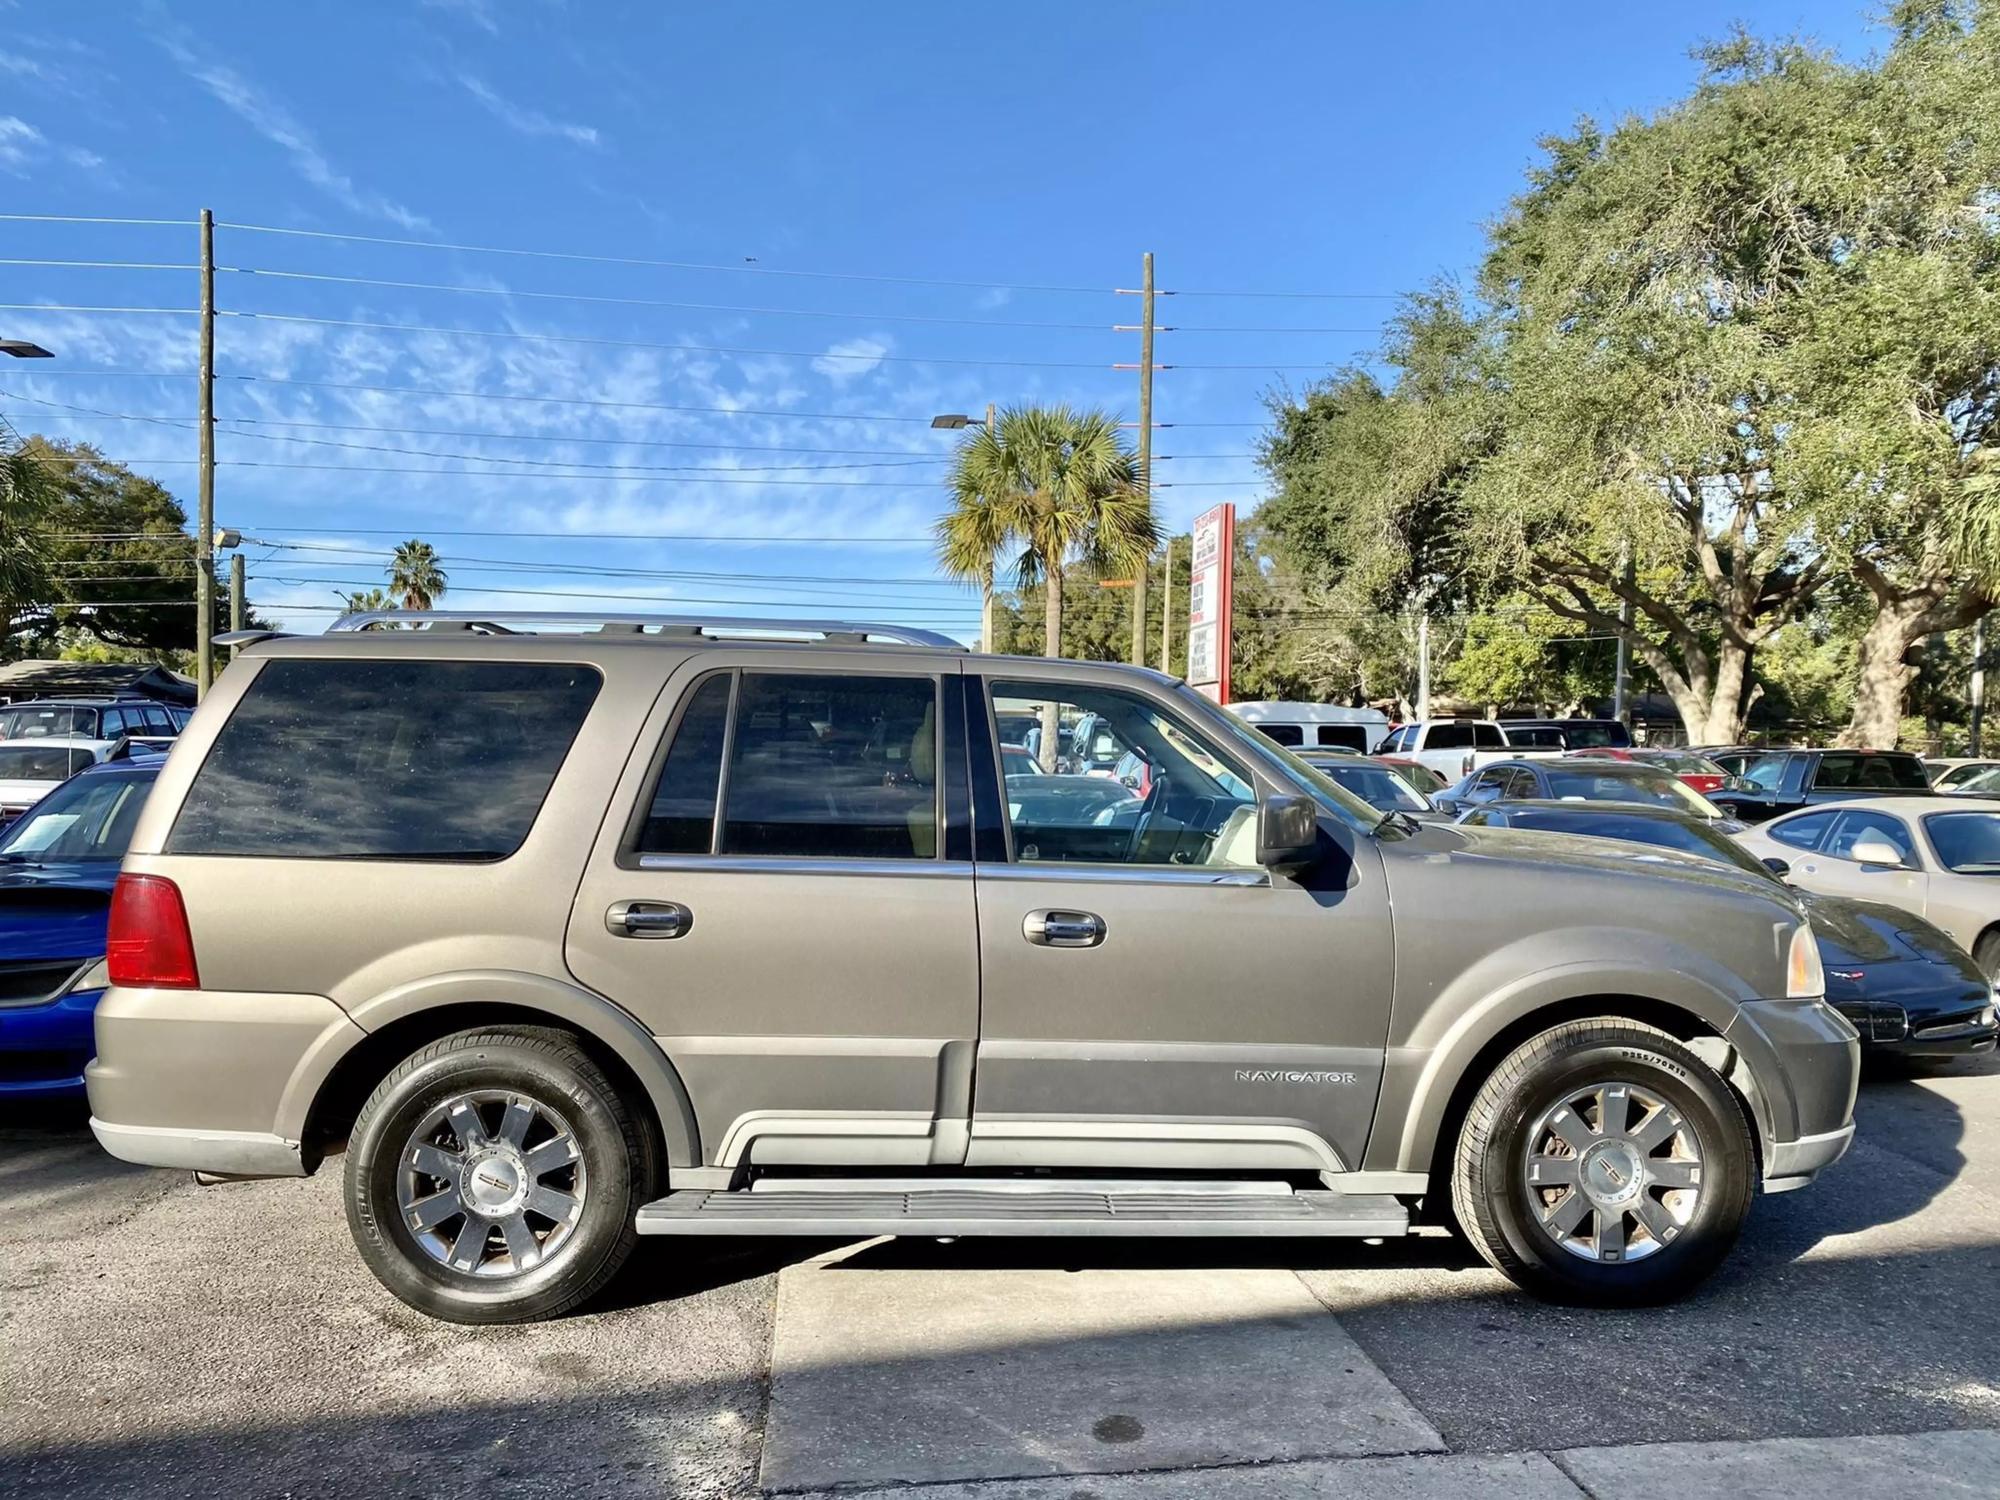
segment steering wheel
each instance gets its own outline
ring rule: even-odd
[[[1167,778],[1163,773],[1155,771],[1135,816],[1132,833],[1124,855],[1124,862],[1131,863],[1137,860],[1147,823],[1158,806],[1166,787]]]

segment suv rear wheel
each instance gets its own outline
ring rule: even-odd
[[[362,1109],[353,1132],[344,1175],[349,1226],[365,1263],[394,1295],[429,1315],[462,1323],[500,1323],[557,1316],[582,1304],[608,1283],[633,1249],[635,1211],[650,1195],[656,1171],[652,1138],[612,1082],[565,1031],[524,1028],[460,1033],[441,1039],[406,1059],[379,1085]]]
[[[1730,1251],[1748,1211],[1756,1165],[1749,1124],[1737,1098],[1717,1074],[1669,1034],[1636,1022],[1609,1017],[1566,1023],[1534,1038],[1503,1059],[1475,1097],[1461,1131],[1452,1179],[1453,1203],[1459,1222],[1484,1259],[1524,1288],[1552,1300],[1601,1305],[1644,1305],[1678,1298],[1704,1279]]]

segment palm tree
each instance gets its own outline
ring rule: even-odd
[[[981,590],[981,650],[995,651],[995,576],[998,557],[1010,539],[1009,510],[1000,498],[1012,492],[1013,477],[1000,442],[991,428],[982,428],[969,435],[961,445],[947,483],[953,495],[952,508],[934,524],[940,567],[950,577],[978,582]]]
[[[447,579],[435,549],[427,542],[413,539],[395,547],[389,570],[388,592],[401,598],[403,607],[412,610],[429,610],[446,591]]]
[[[1061,406],[1013,408],[1001,414],[995,433],[972,433],[960,447],[950,480],[955,506],[937,525],[940,564],[953,576],[978,578],[989,602],[992,580],[1002,552],[1018,541],[1021,549],[1012,568],[1019,588],[1042,583],[1045,596],[1045,655],[1062,655],[1063,584],[1067,570],[1075,565],[1097,574],[1128,574],[1146,565],[1160,537],[1150,502],[1138,479],[1135,460],[1108,413]],[[1054,704],[1044,707],[1043,764],[1052,771],[1057,741]],[[991,604],[982,614],[990,648]]]

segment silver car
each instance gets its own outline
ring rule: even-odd
[[[309,1174],[343,1149],[347,1214],[362,1258],[396,1296],[440,1318],[482,1323],[552,1316],[593,1296],[643,1235],[1399,1235],[1417,1215],[1456,1221],[1490,1262],[1536,1294],[1592,1304],[1656,1302],[1692,1287],[1729,1252],[1755,1191],[1801,1187],[1847,1149],[1859,1058],[1854,1030],[1826,1005],[1812,929],[1782,887],[1730,869],[1582,839],[1431,825],[1370,807],[1175,679],[1127,666],[985,656],[901,627],[629,617],[605,622],[437,614],[351,617],[323,638],[256,637],[219,681],[155,786],[115,896],[89,1091],[96,1135],[118,1157],[223,1176]],[[1101,723],[1140,762],[1109,813],[1007,785],[1000,725]]]

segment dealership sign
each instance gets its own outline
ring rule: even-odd
[[[1231,640],[1230,635],[1234,541],[1234,506],[1226,503],[1207,510],[1194,521],[1192,531],[1192,565],[1189,600],[1188,683],[1223,705],[1230,701]]]

